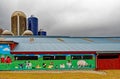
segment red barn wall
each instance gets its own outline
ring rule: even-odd
[[[102,59],[97,57],[97,69],[102,70],[115,69],[120,69],[120,54],[116,54],[119,56],[116,58],[108,58],[104,59],[106,58]]]

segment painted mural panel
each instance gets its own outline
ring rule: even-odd
[[[7,44],[0,44],[0,54],[10,54],[10,46]]]
[[[57,54],[49,55],[45,54],[35,55],[34,54],[28,55],[17,55],[5,54],[4,57],[2,53],[0,56],[1,58],[5,58],[3,63],[2,61],[0,64],[0,70],[69,70],[73,69],[71,70],[86,69],[95,69],[95,55],[93,54],[87,54],[85,55],[83,54],[76,55],[72,54],[74,55],[65,54],[61,55]],[[7,62],[6,60],[7,58]]]

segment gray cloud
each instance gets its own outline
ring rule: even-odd
[[[1,26],[5,29],[10,29],[10,17],[13,12],[17,10],[19,10],[24,11],[28,18],[31,14],[33,14],[39,18],[39,29],[41,28],[45,29],[48,33],[48,35],[55,35],[78,36],[120,36],[120,30],[119,32],[120,26],[120,1],[118,0],[14,0],[10,1],[6,0],[2,0],[1,2],[0,0],[0,26]]]

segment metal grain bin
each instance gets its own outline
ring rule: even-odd
[[[31,30],[33,33],[33,35],[38,35],[38,18],[37,18],[32,15],[30,15],[32,16],[28,18],[28,30]]]

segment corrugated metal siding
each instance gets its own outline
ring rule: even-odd
[[[78,38],[77,36],[77,38],[71,37],[36,37],[30,36],[32,37],[2,37],[6,39],[4,40],[11,40],[19,43],[15,49],[14,51],[120,51],[120,41],[117,40],[120,40],[120,38],[116,37],[118,38],[96,38],[90,37],[92,38],[88,37],[90,38],[86,37],[88,38],[84,37],[86,38],[82,37]],[[115,42],[108,39],[113,39],[118,41],[116,42],[115,40]]]

